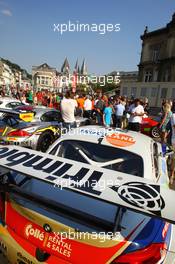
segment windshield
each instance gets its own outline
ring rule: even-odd
[[[98,144],[84,141],[70,140],[64,140],[54,147],[49,153],[57,156],[89,164],[98,166],[109,169],[126,173],[138,176],[143,177],[143,159],[138,155],[132,152],[122,149],[114,147],[107,146],[102,144]]]

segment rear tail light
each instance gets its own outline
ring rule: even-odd
[[[4,225],[5,221],[5,193],[0,193],[0,223],[1,221]]]
[[[144,249],[129,253],[122,255],[114,260],[112,263],[113,264],[150,264],[154,264],[158,263],[159,260],[163,261],[166,255],[166,246],[164,243],[161,243],[157,244],[152,244]]]
[[[31,135],[30,133],[24,130],[17,130],[13,131],[9,133],[8,134],[9,137],[12,137],[10,136],[15,137],[27,137]]]

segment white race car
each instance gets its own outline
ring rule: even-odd
[[[0,97],[0,108],[13,109],[17,107],[25,105],[25,104],[21,102],[21,101],[14,98],[8,97]]]
[[[51,154],[44,153],[16,146],[0,146],[0,249],[12,264],[20,263],[77,264],[154,264],[159,263],[174,264],[175,258],[175,238],[174,233],[175,215],[172,206],[175,196],[175,192],[167,187],[168,181],[166,163],[162,153],[160,144],[156,143],[151,139],[138,133],[119,131],[106,131],[101,128],[89,126],[90,127],[81,127],[71,131],[53,144],[49,151]]]
[[[88,126],[73,130],[69,133],[63,136],[54,143],[47,152],[56,156],[81,162],[91,164],[91,165],[141,177],[141,178],[150,180],[161,185],[168,187],[169,181],[167,169],[166,158],[163,154],[161,144],[140,133],[129,131],[123,131],[119,129],[114,129],[107,130],[104,128],[96,126]],[[175,260],[174,251],[175,253],[175,237],[174,226],[170,225],[163,221],[158,220],[133,213],[127,211],[121,215],[120,224],[122,233],[128,236],[138,224],[142,222],[139,231],[133,236],[131,244],[123,251],[121,256],[117,260],[111,263],[164,263],[168,264]],[[127,190],[123,187],[123,192],[127,191],[126,197],[137,200],[139,204],[143,204],[154,195],[152,192],[143,194],[143,191],[138,184],[137,187],[134,182]],[[135,186],[137,190],[135,194],[131,191],[133,186]]]

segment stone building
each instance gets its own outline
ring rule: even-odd
[[[49,90],[53,90],[55,86],[55,81],[57,73],[56,68],[51,67],[46,63],[43,64],[39,66],[33,66],[32,69],[32,75],[33,87],[37,90],[45,89]]]
[[[134,97],[143,98],[148,97],[150,106],[155,107],[160,107],[163,99],[175,99],[175,13],[174,13],[171,20],[165,27],[149,32],[146,26],[144,33],[141,37],[142,43],[142,48],[140,62],[138,66],[139,70],[138,77],[138,81],[132,82],[127,82],[125,81],[121,82],[121,87],[120,94],[130,97],[134,94]]]
[[[174,13],[170,22],[164,27],[151,32],[149,32],[147,26],[142,37],[141,35],[142,45],[142,49],[140,63],[138,66],[139,68],[139,81],[144,82],[175,82],[175,13]]]

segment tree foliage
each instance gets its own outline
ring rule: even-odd
[[[28,79],[32,79],[32,75],[28,73],[25,69],[23,69],[17,64],[13,63],[10,61],[6,59],[2,58],[1,57],[1,61],[9,66],[14,73],[15,71],[15,70],[23,72],[21,73],[26,72],[26,75]]]

